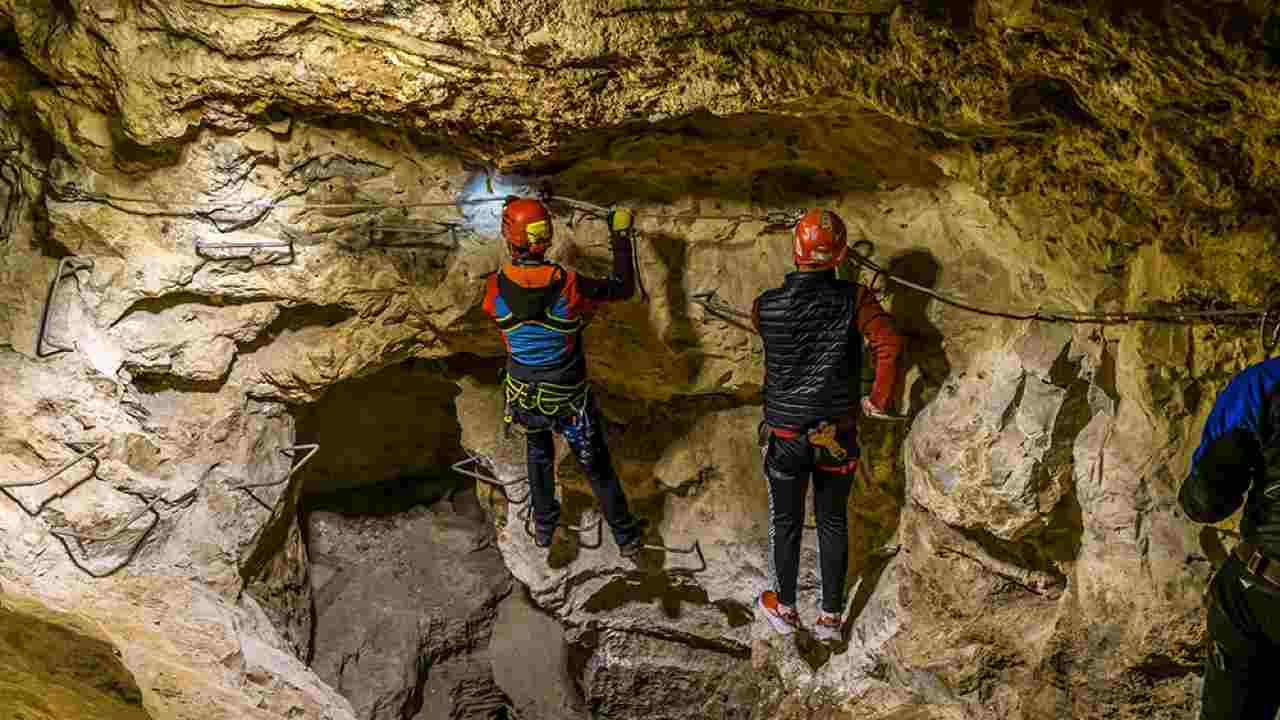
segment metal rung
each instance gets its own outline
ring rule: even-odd
[[[310,450],[300,462],[293,466],[282,479],[258,483],[248,483],[232,486],[232,490],[245,490],[253,488],[276,486],[285,483],[313,457],[320,447],[318,443],[311,443],[292,446],[280,449],[281,453],[288,454],[303,450]]]
[[[65,276],[72,275],[81,270],[94,268],[94,259],[69,256],[61,259],[58,264],[42,313],[35,346],[35,354],[41,358],[64,352],[72,351],[76,348],[57,344],[46,338],[47,328],[51,312],[58,289]],[[45,345],[54,349],[52,352],[44,352]]]
[[[115,539],[121,535],[135,522],[152,509],[159,503],[164,500],[163,495],[159,495],[144,507],[126,520],[114,531],[104,534],[87,534],[61,530],[49,530],[52,534],[60,536],[89,541],[107,541]]]
[[[492,476],[487,476],[475,469],[471,469],[466,466],[473,464],[477,466],[491,467],[488,461],[477,453],[470,453],[467,458],[451,465],[451,469],[466,476],[471,477],[493,487],[497,488],[508,502],[515,505],[521,505],[529,499],[532,490],[527,484],[525,494],[518,500],[512,498],[508,491],[509,487],[527,482],[527,476],[508,482],[503,482]]]
[[[28,481],[6,482],[0,483],[0,488],[32,487],[44,484],[57,477],[87,457],[91,456],[108,444],[106,442],[101,442],[89,449],[81,452],[74,458],[56,470],[39,480],[33,481]],[[95,463],[99,460],[94,457]]]
[[[701,572],[707,568],[707,563],[699,542],[701,541],[695,540],[691,547],[685,548],[681,548],[658,544],[644,544],[641,548],[672,554],[679,554],[683,555],[696,554],[700,564],[698,568],[691,568],[683,569],[689,572]]]
[[[597,514],[595,522],[580,526],[562,523],[558,525],[579,535],[579,544],[583,547],[589,549],[599,548],[603,542],[603,518]],[[532,517],[532,502],[521,511],[523,518],[523,526],[526,533],[531,539],[535,536]],[[582,541],[581,534],[596,530],[595,542],[591,543]]]
[[[724,315],[749,321],[752,317],[750,313],[740,310],[717,296],[717,290],[710,290],[694,293],[690,296],[691,300],[701,305],[709,311],[718,315]]]
[[[268,240],[249,242],[221,242],[215,243],[203,242],[198,239],[194,242],[194,250],[198,256],[210,260],[227,260],[248,258],[257,250],[285,249],[284,255],[291,259],[295,256],[295,251],[292,238]],[[251,251],[247,254],[210,254],[209,250],[220,250],[224,251],[246,249]]]

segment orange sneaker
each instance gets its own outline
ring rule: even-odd
[[[765,591],[759,596],[757,604],[764,613],[774,631],[782,635],[790,635],[800,628],[800,619],[798,613],[794,608],[785,606],[780,603],[776,593],[772,591]]]
[[[841,638],[841,625],[840,616],[835,614],[823,611],[819,615],[814,628],[814,635],[819,641],[828,642],[838,642]]]

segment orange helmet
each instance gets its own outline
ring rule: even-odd
[[[528,254],[541,255],[549,248],[552,238],[552,227],[550,214],[540,201],[530,198],[512,198],[504,206],[502,220],[502,233],[509,245],[513,254],[519,255]]]
[[[795,227],[793,250],[793,255],[796,265],[814,268],[829,268],[834,267],[844,260],[847,250],[847,232],[844,222],[832,211],[819,209],[810,209],[800,220]]]

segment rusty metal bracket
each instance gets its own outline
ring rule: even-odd
[[[481,466],[492,471],[492,466],[487,459],[477,453],[470,452],[467,458],[450,466],[452,470],[496,488],[508,502],[514,505],[520,505],[524,503],[530,498],[531,488],[526,485],[526,491],[523,496],[518,499],[514,499],[507,488],[523,483],[527,483],[527,476],[508,482],[502,482],[495,476],[488,476],[478,471]]]
[[[193,244],[193,248],[196,254],[203,259],[214,261],[224,261],[242,259],[250,259],[254,252],[258,250],[264,250],[285,249],[281,256],[272,263],[286,264],[292,263],[296,256],[294,243],[292,237],[281,239],[256,241],[248,242],[202,242],[198,237]],[[249,254],[226,254],[210,253],[210,251],[231,251],[249,249]]]
[[[93,456],[100,450],[108,444],[104,441],[97,444],[87,450],[82,451],[74,458],[41,479],[32,481],[0,482],[0,488],[32,487],[44,484],[54,479],[87,457]],[[95,470],[99,461],[95,455]]]
[[[57,292],[63,279],[68,276],[73,276],[77,271],[94,268],[94,259],[74,256],[68,256],[60,260],[50,287],[42,313],[35,345],[35,354],[41,358],[48,357],[63,352],[72,352],[75,348],[57,344],[46,338],[48,325]],[[45,346],[53,348],[53,352],[45,352]]]
[[[290,455],[302,450],[309,450],[301,461],[294,465],[284,477],[278,480],[256,483],[247,483],[231,486],[232,490],[246,490],[255,488],[275,486],[285,483],[305,465],[318,451],[320,446],[317,442],[308,444],[302,444],[286,447],[279,450],[282,454]]]
[[[595,522],[583,525],[574,525],[563,523],[559,526],[573,532],[579,536],[579,543],[583,548],[594,549],[601,547],[603,540],[603,518],[598,513]],[[528,503],[520,512],[523,519],[524,532],[531,538],[535,537],[532,516],[532,503]],[[582,539],[582,534],[595,530],[595,542],[587,542]]]

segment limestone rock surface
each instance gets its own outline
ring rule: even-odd
[[[1280,15],[1267,3],[904,2],[873,0],[661,6],[629,0],[544,0],[497,3],[308,0],[0,0],[0,484],[0,581],[50,610],[92,620],[134,681],[151,718],[354,718],[350,695],[366,718],[379,696],[401,701],[422,672],[408,662],[423,635],[378,627],[418,628],[425,615],[383,581],[400,560],[383,556],[362,584],[335,591],[336,562],[304,525],[308,504],[329,490],[366,489],[355,521],[406,543],[447,492],[446,467],[473,450],[503,482],[523,477],[523,445],[500,432],[502,340],[481,310],[481,283],[505,255],[478,208],[514,187],[548,186],[559,197],[636,207],[642,295],[595,312],[583,340],[620,475],[654,545],[636,564],[619,557],[608,534],[564,532],[548,554],[523,533],[520,500],[479,487],[497,543],[470,577],[479,588],[513,575],[563,632],[565,663],[585,707],[647,719],[712,714],[758,718],[1176,718],[1195,714],[1204,637],[1200,592],[1212,565],[1175,497],[1213,398],[1235,371],[1264,356],[1255,315],[1236,322],[1045,322],[1031,313],[1216,310],[1270,305],[1278,288],[1275,64],[1280,60]],[[704,309],[706,293],[741,310],[791,267],[787,217],[815,204],[844,216],[857,250],[909,285],[864,267],[846,271],[875,288],[909,342],[894,402],[907,423],[858,422],[864,453],[850,503],[850,584],[844,643],[833,651],[769,637],[751,608],[767,581],[767,501],[756,444],[764,354],[758,338]],[[554,201],[555,261],[598,276],[610,270],[606,229],[579,206]],[[474,629],[460,632],[524,709],[572,706],[562,677],[537,699]],[[556,463],[568,521],[591,523],[595,500],[563,446]],[[385,636],[388,662],[357,677],[305,667]],[[477,713],[500,704],[469,664],[445,665],[421,687],[463,688],[448,701],[484,696]],[[349,618],[382,601],[399,604],[313,644],[311,610],[331,601]],[[806,533],[799,601],[805,623],[816,615],[816,546]],[[370,520],[401,494],[433,509]],[[317,442],[321,452],[302,470],[296,445]]]

